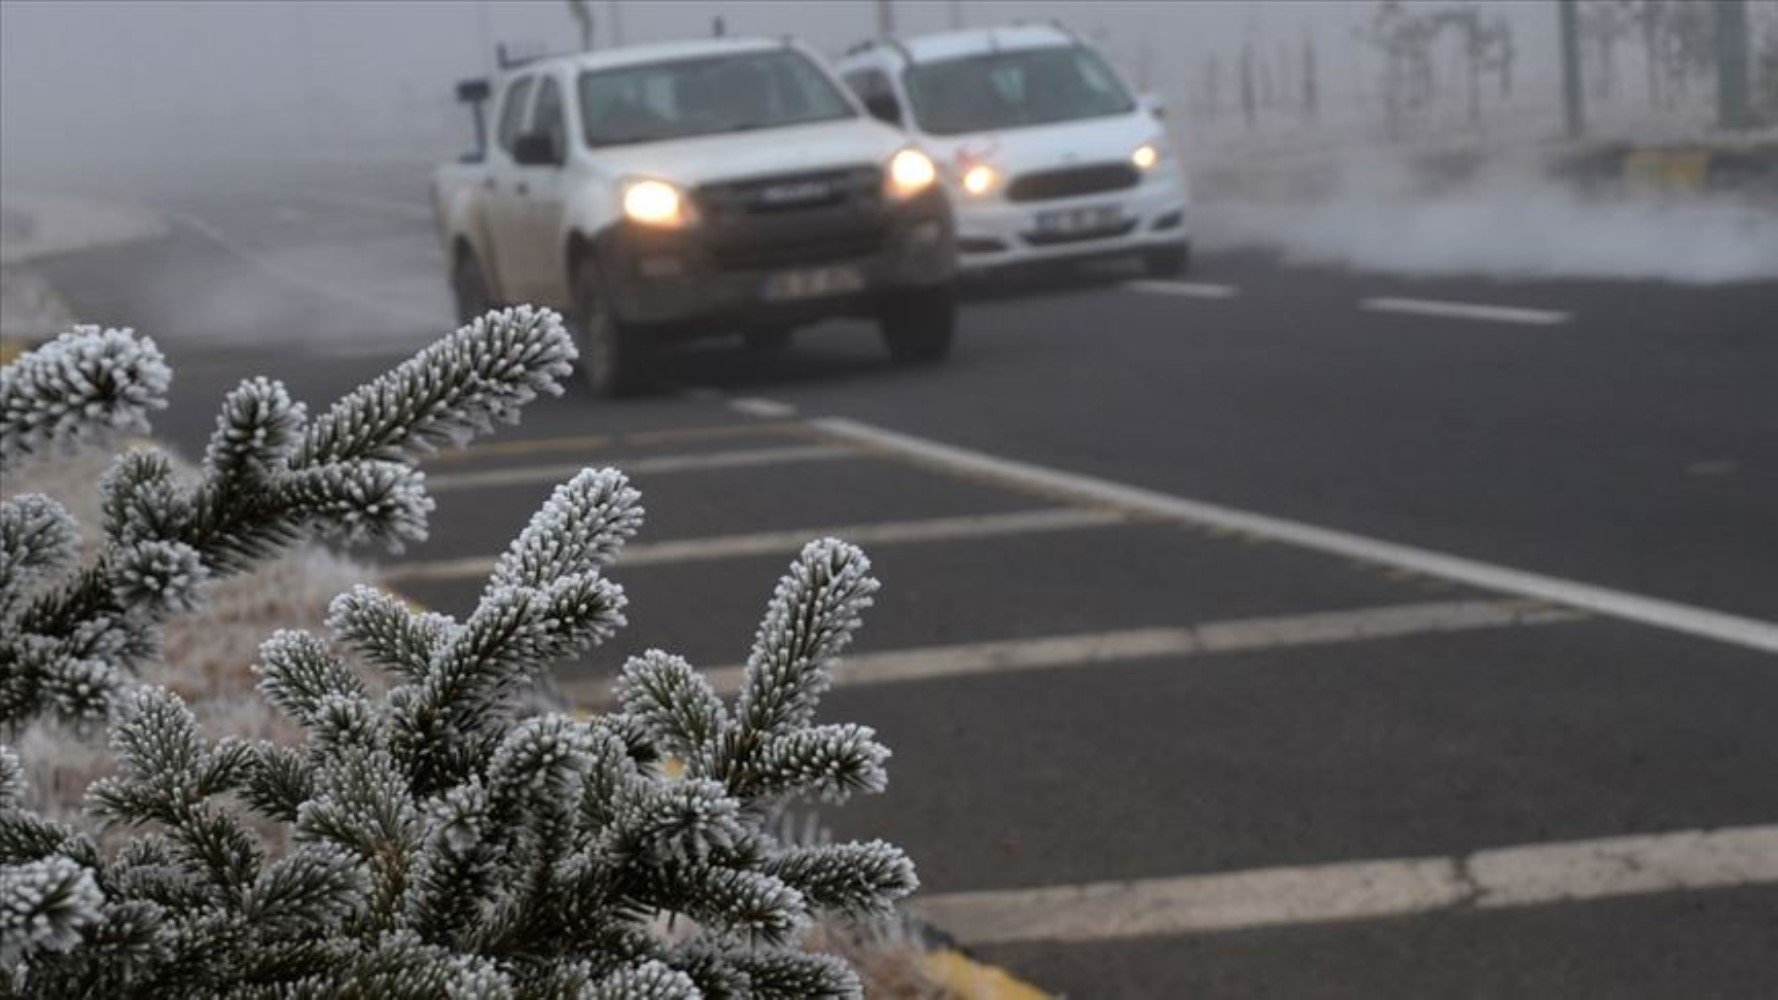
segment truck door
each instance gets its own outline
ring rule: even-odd
[[[528,131],[534,143],[541,137],[554,152],[553,162],[521,166],[517,168],[525,204],[522,274],[526,301],[561,309],[570,308],[564,244],[561,231],[569,141],[562,90],[554,77],[544,76],[540,80]]]
[[[536,77],[525,76],[511,81],[504,90],[496,131],[496,141],[488,159],[486,178],[484,182],[485,218],[493,259],[487,262],[501,301],[522,302],[526,296],[524,260],[526,196],[521,193],[521,171],[514,159],[514,152],[528,115]]]

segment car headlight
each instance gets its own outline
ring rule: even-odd
[[[961,177],[961,185],[968,194],[976,196],[984,195],[993,189],[997,180],[997,171],[989,165],[978,163],[967,168]]]
[[[888,192],[894,197],[902,199],[910,198],[926,190],[937,180],[937,170],[935,164],[926,154],[914,148],[904,148],[895,154],[889,162],[887,184]]]
[[[670,228],[680,227],[692,221],[693,215],[689,202],[679,188],[667,182],[655,179],[638,179],[625,183],[622,195],[622,210],[628,219],[639,224]]]
[[[1138,146],[1132,153],[1130,159],[1135,166],[1144,171],[1151,169],[1165,157],[1158,143],[1150,142]]]

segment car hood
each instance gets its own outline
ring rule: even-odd
[[[861,117],[600,149],[594,155],[600,169],[615,175],[656,177],[688,186],[711,182],[885,162],[910,140],[903,134],[872,119]]]
[[[921,140],[922,147],[937,160],[955,166],[968,162],[987,162],[1007,172],[1017,174],[1077,164],[1123,161],[1141,144],[1163,136],[1162,126],[1149,114],[1140,110],[1121,115],[953,136],[924,136]]]

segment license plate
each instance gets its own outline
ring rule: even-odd
[[[1036,213],[1034,223],[1036,232],[1047,235],[1065,235],[1118,228],[1125,221],[1121,209],[1116,206],[1096,206]]]
[[[761,298],[770,301],[794,300],[843,294],[861,290],[864,286],[863,274],[858,267],[850,265],[831,266],[780,272],[770,276],[762,283]]]

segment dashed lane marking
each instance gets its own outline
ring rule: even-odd
[[[835,685],[848,687],[1128,663],[1163,657],[1185,657],[1359,642],[1412,635],[1568,622],[1582,617],[1579,613],[1522,600],[1476,600],[1422,603],[1228,620],[1181,627],[1161,627],[915,648],[845,656],[834,676]],[[577,704],[596,704],[609,698],[609,677],[563,683],[562,692]],[[743,667],[729,666],[701,671],[720,693],[738,691],[745,676]]]
[[[1129,522],[1129,516],[1121,512],[1095,509],[1059,508],[1020,512],[819,528],[805,528],[661,542],[626,547],[615,563],[620,567],[628,567],[713,560],[797,552],[812,539],[833,536],[863,545],[930,542],[1102,527]],[[490,555],[399,564],[385,568],[383,578],[392,583],[481,579],[492,573],[496,558]]]
[[[774,400],[750,397],[731,399],[728,405],[735,411],[746,415],[770,419],[779,419],[794,416],[797,411],[793,405]]]
[[[1018,942],[1088,942],[1143,936],[1200,934],[1268,927],[1329,923],[1464,909],[1506,909],[1692,890],[1778,883],[1778,826],[1754,826],[1515,846],[1456,856],[1363,861],[1116,882],[949,894],[917,898],[910,908],[972,946]]]
[[[979,453],[841,418],[821,418],[809,424],[847,442],[905,456],[917,463],[993,478],[1030,491],[1202,527],[1228,529],[1261,538],[1512,595],[1568,606],[1615,618],[1767,652],[1778,652],[1778,624],[1531,572],[1131,486]]]
[[[1135,291],[1205,299],[1224,299],[1233,297],[1238,294],[1238,289],[1233,286],[1207,283],[1158,280],[1132,280],[1124,282],[1123,287]]]
[[[632,476],[786,464],[852,458],[863,454],[856,448],[830,444],[779,447],[629,458],[620,463],[622,470]],[[427,488],[433,493],[472,489],[567,481],[589,465],[585,461],[427,476]]]
[[[1435,300],[1387,297],[1361,299],[1361,306],[1367,310],[1534,325],[1553,325],[1567,322],[1571,317],[1570,313],[1561,311]]]

